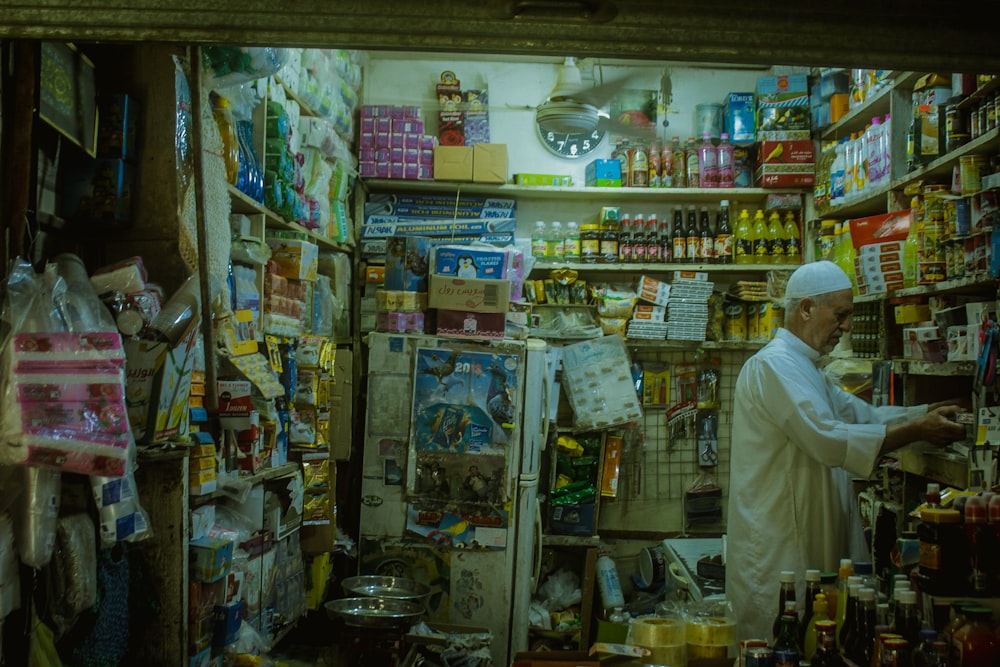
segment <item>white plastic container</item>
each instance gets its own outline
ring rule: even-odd
[[[617,570],[614,562],[606,553],[602,553],[598,558],[595,565],[597,582],[601,598],[602,606],[606,610],[624,606],[624,597]]]

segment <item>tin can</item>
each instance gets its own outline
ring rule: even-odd
[[[735,301],[726,304],[723,309],[724,315],[724,338],[728,341],[743,341],[747,340],[748,334],[747,330],[748,326],[746,304],[741,301]]]
[[[774,650],[767,646],[759,647],[754,646],[747,649],[744,667],[774,667]]]
[[[959,159],[961,188],[961,194],[966,195],[978,193],[981,189],[981,181],[982,171],[986,168],[988,161],[987,156],[981,155],[971,155],[967,156],[963,156]]]
[[[759,312],[754,302],[746,302],[746,340],[753,341],[759,340],[759,325],[760,327]]]

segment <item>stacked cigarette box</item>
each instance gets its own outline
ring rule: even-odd
[[[708,281],[708,275],[704,272],[687,272],[675,271],[671,286],[670,295],[667,305],[667,338],[671,340],[705,340],[708,322],[708,300],[712,293],[714,284]]]

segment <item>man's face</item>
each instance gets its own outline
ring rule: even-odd
[[[818,303],[809,300],[806,304],[808,316],[804,330],[804,340],[812,347],[823,354],[831,352],[837,345],[842,335],[850,331],[853,311],[853,297],[851,289],[847,289],[832,293]]]

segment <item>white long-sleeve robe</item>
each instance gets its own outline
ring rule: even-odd
[[[867,477],[872,473],[887,426],[926,413],[927,405],[875,407],[840,388],[815,365],[821,355],[786,329],[779,329],[774,339],[742,366],[735,388],[728,516],[728,549],[726,569],[726,596],[736,613],[738,637],[771,639],[771,625],[776,615],[780,570],[795,571],[797,591],[804,592],[804,573],[807,568],[836,571],[841,557],[849,557],[848,521],[841,502],[841,468],[857,476]]]

